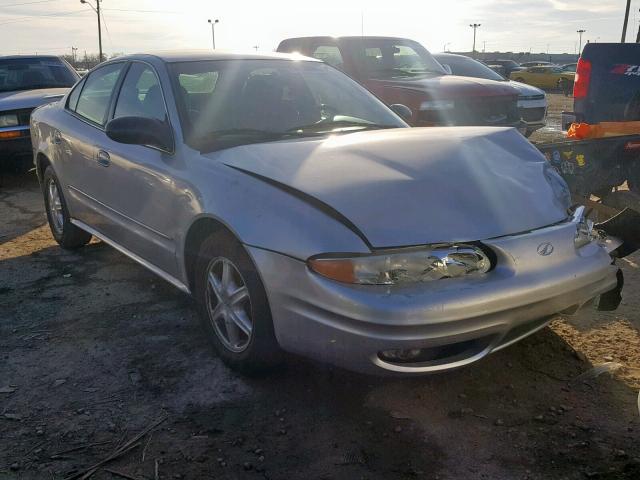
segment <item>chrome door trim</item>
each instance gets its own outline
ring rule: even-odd
[[[142,258],[96,230],[79,220],[72,218],[71,223],[97,237],[114,248],[146,268],[183,292],[190,295],[191,292],[187,285],[158,267]]]
[[[121,217],[167,240],[172,241],[174,240],[165,234],[134,219],[124,214],[100,201],[88,194],[77,188],[72,185],[68,185],[68,189],[71,189],[80,194],[86,198],[96,203]]]

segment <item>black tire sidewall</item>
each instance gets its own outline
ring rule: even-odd
[[[91,239],[92,235],[76,226],[72,223],[64,194],[60,183],[52,166],[48,165],[44,172],[42,182],[42,191],[44,199],[45,209],[51,233],[58,244],[63,248],[73,250],[81,247],[88,243]],[[48,185],[52,179],[56,184],[62,208],[63,220],[62,232],[56,232],[53,224],[47,191]]]
[[[54,170],[50,165],[44,170],[42,188],[46,214],[51,232],[55,240],[60,244],[64,243],[65,232],[72,226],[65,199],[59,182]],[[51,212],[51,208],[49,202],[49,197],[47,191],[50,180],[53,180],[56,184],[62,207],[63,217],[63,223],[62,232],[57,232],[53,225],[54,225]]]
[[[211,342],[216,351],[224,362],[231,367],[246,373],[256,373],[267,369],[280,362],[280,351],[275,336],[270,309],[265,289],[255,266],[249,255],[241,244],[225,232],[212,235],[202,243],[196,260],[194,284],[194,296],[197,302],[201,320]],[[251,307],[251,316],[253,324],[253,333],[247,348],[240,352],[233,352],[227,349],[221,341],[210,322],[206,305],[207,271],[208,266],[212,260],[219,257],[224,257],[231,261],[242,276],[249,291]]]

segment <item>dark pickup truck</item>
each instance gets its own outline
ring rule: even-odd
[[[517,105],[518,91],[502,82],[476,78],[461,77],[449,74],[420,43],[402,38],[364,36],[360,37],[313,37],[293,38],[282,41],[276,51],[290,53],[295,52],[320,59],[344,72],[367,88],[388,105],[401,104],[411,108],[411,117],[406,119],[412,126],[441,126],[445,125],[468,126],[514,126],[523,129]]]
[[[602,43],[589,43],[585,47],[578,62],[574,86],[574,112],[563,112],[563,128],[567,128],[573,123],[603,126],[610,122],[621,122],[612,126],[608,134],[600,138],[571,139],[561,142],[536,145],[567,182],[576,200],[593,208],[595,212],[607,217],[621,210],[630,209],[613,218],[623,229],[625,235],[634,237],[635,242],[640,248],[640,214],[631,211],[640,212],[640,135],[636,133],[638,123],[627,123],[640,121],[640,44]],[[631,130],[625,126],[632,127],[633,134],[619,134],[615,137],[616,127],[620,131]],[[595,203],[592,196],[598,197],[599,201]]]

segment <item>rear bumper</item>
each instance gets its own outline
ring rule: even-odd
[[[283,349],[364,373],[422,374],[455,368],[478,360],[491,352],[509,345],[545,326],[556,313],[579,308],[600,295],[618,287],[617,269],[604,249],[594,244],[588,245],[577,252],[573,244],[575,225],[564,225],[543,229],[524,235],[485,242],[498,256],[498,265],[494,270],[479,278],[456,279],[399,287],[345,285],[331,281],[311,272],[305,263],[286,256],[252,247],[248,248],[261,274],[268,294],[277,339]],[[411,363],[386,359],[380,352],[391,350],[423,350],[429,358]],[[549,241],[556,246],[555,255],[541,257],[536,254],[536,245]]]

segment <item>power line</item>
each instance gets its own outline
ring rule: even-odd
[[[3,5],[5,4],[0,4],[0,8],[4,8],[20,6],[31,5],[35,4],[48,3],[57,1],[61,1],[59,0],[38,0],[34,1],[20,3],[18,3]]]
[[[45,18],[60,17],[80,13],[88,11],[84,9],[83,10],[79,10],[62,12],[50,14],[36,15],[25,16],[3,22],[0,22],[0,25],[29,21],[35,18]]]

